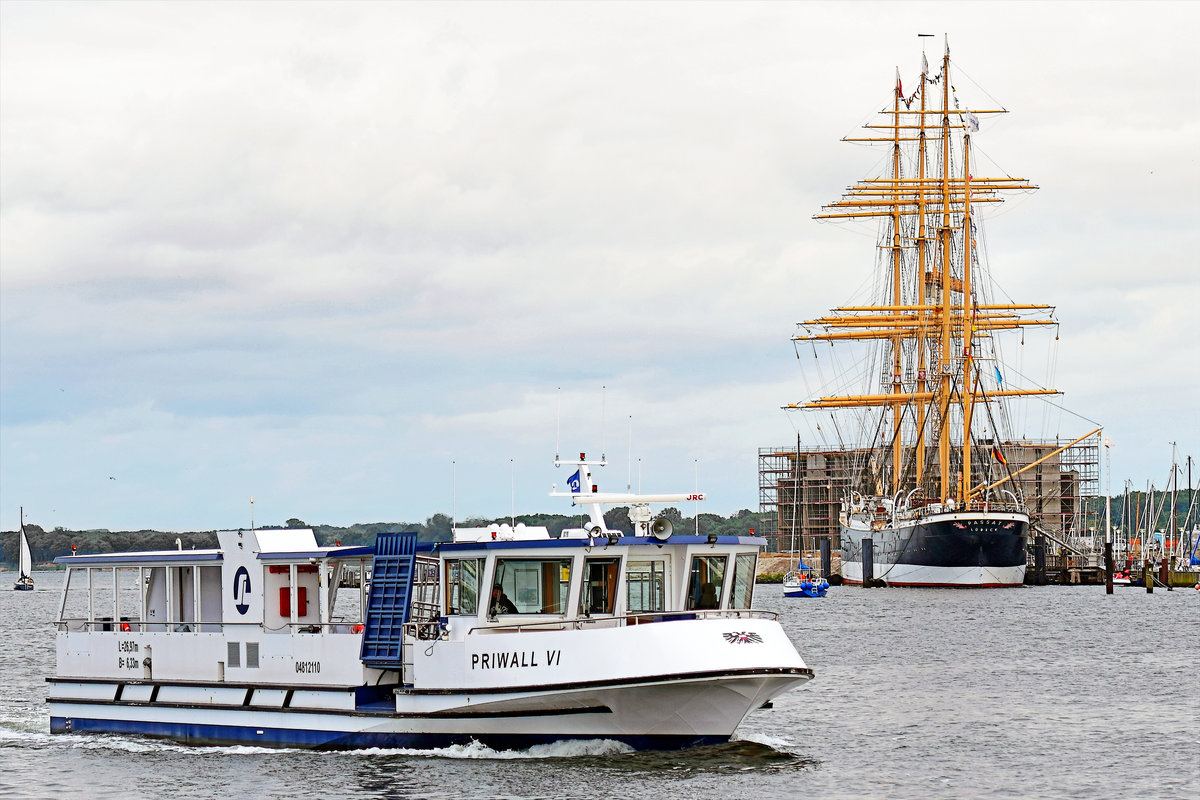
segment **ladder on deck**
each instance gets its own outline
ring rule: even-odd
[[[414,639],[435,639],[441,636],[439,592],[440,588],[439,561],[436,557],[416,555],[417,533],[384,533],[377,536],[360,657],[366,666],[401,672],[401,683],[412,684],[412,649]]]
[[[403,629],[410,612],[410,597],[414,572],[417,533],[379,533],[376,541],[360,657],[365,665],[376,668],[402,670]]]

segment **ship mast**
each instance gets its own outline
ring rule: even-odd
[[[893,120],[892,189],[893,204],[891,210],[892,244],[892,305],[899,307],[902,302],[901,288],[903,249],[901,235],[902,211],[900,189],[902,156],[900,135],[901,127],[901,105],[904,100],[899,68],[896,68],[896,86],[893,99]],[[905,406],[895,402],[891,407],[893,419],[892,452],[892,483],[891,492],[893,496],[900,490],[901,472],[903,460],[902,423]],[[897,397],[903,393],[902,378],[902,350],[903,338],[898,329],[891,338],[892,362],[891,390]]]
[[[882,110],[885,121],[863,125],[870,133],[864,137],[846,137],[845,141],[886,144],[891,152],[887,167],[880,177],[860,180],[814,217],[819,220],[877,218],[886,226],[887,238],[879,244],[888,251],[884,292],[870,305],[837,307],[829,315],[801,323],[794,341],[875,342],[890,356],[880,367],[881,392],[822,397],[783,406],[790,409],[878,408],[891,422],[876,431],[890,433],[890,495],[918,488],[924,501],[969,501],[985,486],[972,478],[973,419],[976,405],[1014,396],[1058,394],[1055,390],[986,388],[978,345],[999,331],[1056,323],[1042,315],[1050,305],[981,303],[977,296],[975,206],[1002,201],[1002,192],[1037,188],[1022,178],[972,176],[971,134],[977,127],[977,116],[1006,113],[1004,109],[960,109],[950,78],[950,56],[947,42],[939,75],[931,76],[923,54],[920,85],[912,97],[905,97],[898,69],[891,106]],[[937,446],[937,488],[928,487],[927,446]],[[927,143],[936,134],[941,160],[929,168]],[[926,88],[940,84],[941,94],[937,109],[928,108]],[[915,176],[906,178],[904,164],[915,162]]]
[[[928,260],[926,218],[926,196],[924,192],[917,192],[917,220],[918,224],[917,245],[917,305],[923,309],[926,303],[926,290],[930,287],[930,274],[927,268]],[[917,369],[916,387],[918,392],[927,391],[926,368],[926,331],[930,314],[929,310],[919,310],[916,335]],[[915,438],[915,485],[919,487],[923,482],[926,454],[925,450],[926,438],[924,431],[928,415],[927,403],[919,403],[917,415],[917,432]],[[926,128],[922,123],[918,131],[918,180],[923,186],[927,176],[927,151]],[[925,119],[926,103],[926,87],[928,83],[928,62],[923,51],[921,78],[919,89],[921,120]]]
[[[950,188],[951,172],[951,127],[949,111],[950,81],[948,77],[949,56],[948,42],[943,60],[942,77],[941,140],[942,148],[940,188],[941,192],[942,224],[940,228],[940,242],[941,264],[940,280],[942,292],[940,306],[937,310],[941,320],[941,368],[939,376],[938,407],[938,444],[940,475],[940,497],[943,501],[951,496],[949,489],[950,469],[949,410],[952,398],[953,377],[951,318],[951,272],[953,195]]]

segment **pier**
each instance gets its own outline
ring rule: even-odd
[[[1104,585],[1106,577],[1102,554],[1080,554],[1046,549],[1040,575],[1034,552],[1028,555],[1025,585]],[[757,575],[761,582],[770,582],[795,567],[798,559],[837,585],[840,577],[841,559],[840,553],[834,549],[829,558],[829,574],[824,574],[821,551],[816,550],[766,553],[761,555],[758,562]],[[1174,569],[1164,581],[1158,570],[1154,572],[1155,588],[1195,588],[1200,572]],[[1140,579],[1142,573],[1138,572],[1136,577]],[[1143,585],[1138,579],[1138,587]]]

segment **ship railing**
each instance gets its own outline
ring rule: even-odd
[[[467,632],[512,633],[552,630],[578,630],[588,627],[617,627],[643,624],[711,619],[758,619],[777,620],[779,614],[775,612],[747,609],[714,609],[704,610],[641,612],[619,615],[596,614],[591,616],[509,623],[471,627]]]
[[[414,601],[410,604],[410,621],[403,626],[403,633],[410,639],[432,640],[441,638],[445,630],[441,614],[441,607],[437,602]]]
[[[905,509],[902,515],[905,518],[944,513],[958,513],[966,511],[985,511],[1011,513],[1025,513],[1028,509],[1023,504],[1006,501],[995,501],[973,500],[967,504],[943,503],[932,501],[926,503],[915,502]]]
[[[200,632],[219,632],[227,624],[219,621],[165,620],[143,621],[124,616],[116,620],[111,617],[66,617],[53,621],[58,631],[99,633],[98,632],[130,633],[163,632],[193,633]]]
[[[109,617],[99,617],[91,619],[84,617],[60,618],[52,623],[58,631],[105,633],[217,633],[232,629],[237,630],[252,628],[274,633],[289,631],[293,633],[362,634],[364,623],[352,621],[337,621],[325,623],[299,622],[294,624],[286,623],[279,627],[269,627],[261,622],[235,622],[182,620],[166,621],[160,620],[144,621],[123,617],[116,621]]]

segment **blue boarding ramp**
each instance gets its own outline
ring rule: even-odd
[[[364,664],[372,668],[402,670],[403,625],[409,621],[416,555],[417,533],[379,533],[376,540],[360,657]]]

